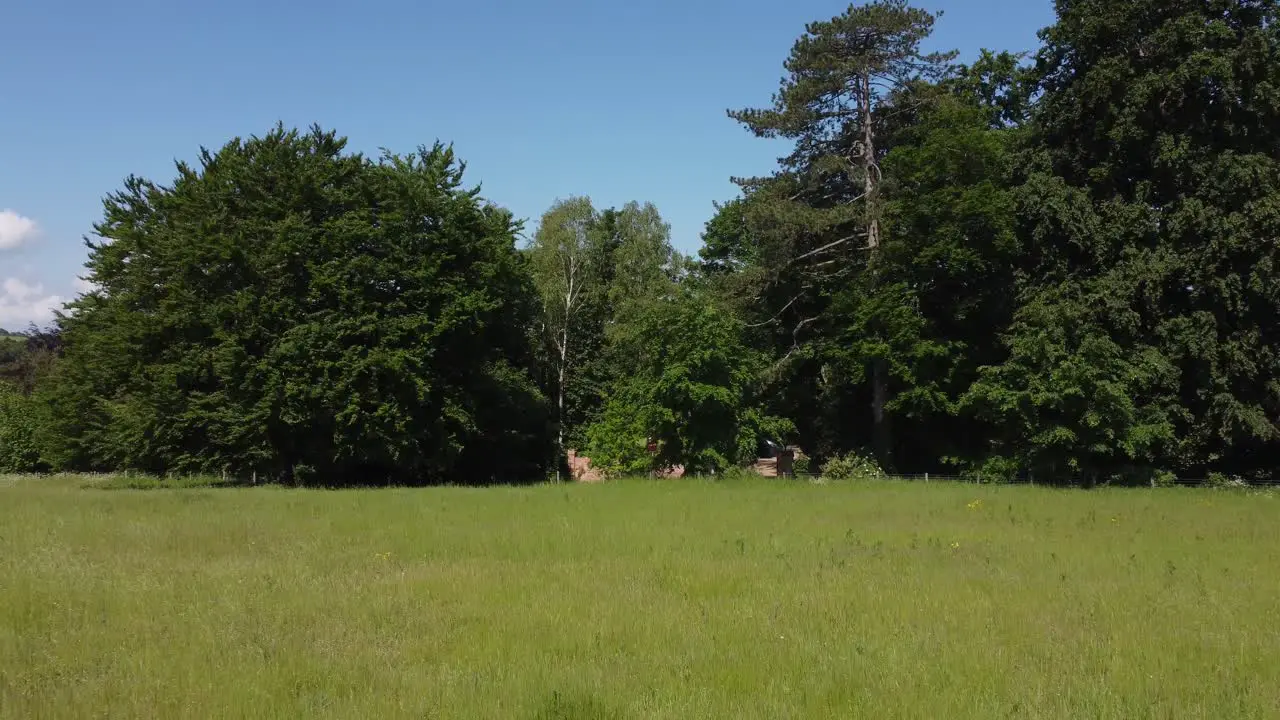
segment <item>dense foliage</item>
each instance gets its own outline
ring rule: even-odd
[[[592,458],[604,469],[617,473],[633,473],[682,467],[686,473],[714,473],[756,460],[760,437],[780,437],[791,430],[789,422],[765,415],[756,399],[759,358],[743,345],[741,323],[691,289],[681,288],[649,305],[631,322],[632,336],[626,342],[636,349],[606,401],[601,418],[587,429]],[[648,449],[650,441],[656,448],[651,454]]]
[[[1276,2],[1063,0],[1032,66],[1022,66],[1017,56],[985,52],[967,68],[917,50],[935,18],[898,0],[877,0],[807,29],[786,63],[787,76],[771,110],[731,113],[758,134],[793,137],[797,148],[770,178],[745,182],[743,197],[724,205],[708,227],[701,268],[755,321],[767,323],[758,343],[784,361],[774,408],[796,420],[804,444],[821,456],[871,450],[885,467],[904,472],[937,472],[957,467],[990,478],[1024,475],[1050,482],[1150,482],[1176,474],[1197,478],[1219,471],[1261,479],[1273,477],[1280,441],[1277,251],[1280,61]],[[876,71],[881,81],[868,100],[857,92]]]
[[[60,351],[62,339],[57,329],[44,329],[33,326],[24,334],[0,332],[0,383],[15,389],[23,395],[31,395],[51,370]]]
[[[87,270],[97,290],[70,304],[56,329],[0,342],[0,467],[222,472],[286,482],[493,482],[563,476],[565,452],[580,449],[609,472],[719,472],[752,461],[762,439],[798,444],[819,467],[1033,479],[1053,483],[1159,483],[1175,476],[1275,480],[1280,455],[1280,0],[1056,0],[1057,17],[1034,56],[984,51],[962,66],[954,53],[924,51],[938,16],[901,0],[870,0],[806,28],[785,60],[781,86],[768,105],[728,113],[757,136],[790,140],[793,150],[765,177],[739,178],[740,194],[716,206],[696,262],[679,255],[657,207],[636,202],[599,211],[586,196],[555,202],[519,251],[520,222],[464,185],[461,164],[444,145],[374,160],[347,153],[333,133],[277,131],[204,154],[166,187],[135,177],[108,199]]]
[[[7,384],[0,382],[0,473],[30,473],[46,469],[39,443],[41,439],[39,407],[33,399],[22,394]]]
[[[788,421],[764,415],[756,398],[761,357],[744,346],[742,324],[735,314],[716,305],[717,297],[700,289],[687,272],[689,263],[671,247],[669,228],[653,205],[632,202],[619,209],[596,211],[587,197],[558,201],[545,215],[527,251],[544,306],[539,328],[544,341],[543,386],[548,397],[556,398],[560,448],[585,450],[599,470],[612,474],[663,472],[679,466],[689,473],[717,473],[754,459],[761,437],[781,437],[791,429]]]
[[[517,226],[508,212],[485,203],[463,184],[462,168],[450,149],[438,145],[408,156],[386,155],[376,162],[343,152],[344,140],[318,129],[303,134],[278,129],[264,137],[230,143],[216,153],[203,152],[198,169],[179,164],[177,179],[168,187],[135,177],[109,199],[88,266],[98,290],[73,303],[61,324],[66,349],[51,388],[59,464],[90,469],[127,468],[155,472],[218,472],[286,482],[489,482],[537,477],[549,454],[545,403],[529,375],[533,362],[524,331],[535,316],[532,288],[513,242]]]
[[[669,228],[654,205],[631,202],[622,207],[597,211],[588,197],[561,200],[546,212],[526,252],[543,307],[538,323],[545,395],[554,399],[560,449],[585,447],[587,427],[598,419],[611,386],[623,377],[631,354],[641,350],[627,345],[636,321],[649,305],[670,293],[684,261],[671,245]]]
[[[1050,476],[1079,472],[1087,481],[1164,471],[1200,477],[1214,470],[1263,477],[1273,474],[1280,449],[1280,285],[1277,281],[1280,223],[1280,33],[1276,1],[1141,0],[1130,2],[1077,0],[1058,3],[1059,23],[1046,31],[1033,74],[1043,95],[1035,110],[1019,194],[1020,233],[1031,246],[1017,258],[1022,274],[1019,312],[1008,338],[1009,361],[989,370],[974,394],[1000,423],[999,447],[1020,466]]]

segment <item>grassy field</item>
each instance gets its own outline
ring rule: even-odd
[[[816,485],[766,481],[718,485],[697,481],[491,489],[320,491],[261,489],[127,491],[87,488],[85,478],[0,479],[0,718],[158,717],[699,718],[1279,718],[1280,703],[1280,499],[1265,494],[1201,490],[1078,491],[934,484]]]

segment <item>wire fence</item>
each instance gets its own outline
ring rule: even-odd
[[[1126,487],[1153,488],[1170,487],[1193,488],[1280,488],[1280,478],[1247,481],[1236,478],[1170,478],[1148,483],[1113,481],[1101,481],[1090,483],[1081,477],[1067,478],[1053,482],[1048,482],[1024,475],[1011,478],[983,476],[979,474],[955,475],[925,473],[913,475],[892,475],[882,478],[887,481],[910,483],[943,483],[989,485],[1012,485],[1058,487]],[[820,473],[798,472],[791,475],[798,479],[820,482],[824,479]]]
[[[1280,488],[1280,478],[1247,481],[1235,478],[1176,478],[1164,480],[1154,484],[1130,482],[1098,482],[1090,485],[1081,478],[1070,478],[1055,482],[1045,482],[1025,475],[1012,478],[985,477],[976,474],[962,475],[925,473],[910,475],[890,475],[878,479],[887,482],[914,483],[947,483],[954,484],[1039,486],[1057,488],[1110,487],[1141,488],[1193,488],[1270,490]],[[135,473],[124,472],[120,473],[72,473],[90,485],[109,479],[122,480],[133,478],[159,484],[161,478]],[[46,478],[50,475],[0,473],[0,488],[13,487],[18,481]],[[828,482],[844,482],[826,478],[819,473],[807,472],[795,472],[781,478],[806,481],[818,484]],[[191,482],[174,484],[200,485],[196,480],[207,480],[210,485],[227,484],[225,477],[219,482],[212,476],[167,476],[168,481],[185,479]],[[717,480],[724,476],[700,475],[686,476],[694,479]]]

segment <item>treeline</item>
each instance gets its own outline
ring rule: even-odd
[[[135,177],[107,200],[87,268],[97,290],[70,304],[53,334],[23,350],[0,395],[0,468],[212,472],[291,483],[484,483],[538,480],[564,473],[564,451],[578,448],[611,473],[642,472],[680,464],[695,472],[722,471],[755,458],[762,439],[798,444],[817,462],[858,454],[895,473],[970,473],[994,480],[1023,476],[1047,483],[1158,483],[1176,476],[1272,480],[1280,458],[1280,291],[1276,269],[1280,216],[1280,0],[1061,0],[1034,56],[985,51],[969,65],[924,49],[937,17],[902,0],[877,0],[808,26],[785,60],[782,85],[769,104],[728,113],[755,135],[791,140],[793,150],[768,177],[739,178],[741,194],[716,207],[696,259],[679,255],[656,208],[638,203],[598,210],[585,196],[557,202],[525,240],[522,224],[464,182],[462,165],[444,145],[373,159],[349,153],[331,131],[276,131],[207,153],[165,186]]]
[[[829,22],[811,24],[786,61],[787,75],[771,106],[730,113],[759,136],[794,139],[796,148],[770,177],[743,179],[743,197],[723,207],[708,229],[703,263],[755,330],[750,342],[774,358],[770,410],[797,421],[799,436],[820,456],[865,446],[885,467],[911,473],[957,468],[989,477],[1028,475],[1045,482],[1151,481],[1214,474],[1269,479],[1278,463],[1280,288],[1276,272],[1280,210],[1280,45],[1276,2],[1225,0],[1059,0],[1057,23],[1042,33],[1043,46],[1030,63],[1010,54],[985,53],[970,66],[957,66],[950,55],[921,52],[936,17],[895,0],[857,6]]]

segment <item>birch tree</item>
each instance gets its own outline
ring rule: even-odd
[[[577,345],[583,330],[589,330],[588,307],[600,300],[603,257],[601,237],[597,229],[597,214],[588,197],[575,197],[556,202],[544,215],[529,251],[530,262],[542,303],[541,333],[550,356],[552,371],[551,382],[557,417],[557,447],[562,457],[566,448],[566,433],[570,424],[569,389],[580,366],[585,345]]]

